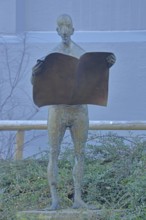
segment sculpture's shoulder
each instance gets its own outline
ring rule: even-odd
[[[68,47],[63,47],[65,46],[61,43],[56,46],[51,52],[53,53],[56,52],[72,56],[78,58],[80,58],[85,52],[86,51],[74,42],[72,40],[70,44]]]
[[[77,44],[76,43],[72,41],[71,46],[72,52],[72,56],[74,56],[78,58],[80,58],[85,52],[85,50]]]

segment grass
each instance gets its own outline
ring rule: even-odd
[[[84,175],[82,191],[84,201],[90,204],[94,204],[97,208],[102,210],[102,219],[107,220],[146,220],[146,144],[145,137],[134,136],[128,138],[124,137],[120,137],[112,133],[107,134],[107,135],[99,137],[96,145],[87,145],[85,163],[85,175]],[[51,201],[47,178],[47,174],[48,154],[38,159],[26,159],[22,161],[8,161],[4,160],[0,161],[0,215],[2,216],[1,220],[15,220],[17,211],[24,210],[42,209],[49,205]],[[73,193],[72,168],[74,160],[72,149],[67,149],[60,155],[59,166],[59,180],[58,188],[62,203],[62,208],[66,208],[71,206],[73,201]],[[117,212],[113,212],[113,210],[117,210]]]

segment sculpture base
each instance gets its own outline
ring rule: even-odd
[[[17,220],[90,220],[98,220],[100,219],[100,215],[101,211],[97,210],[86,210],[80,209],[76,210],[72,209],[62,209],[64,210],[50,211],[24,211],[18,212],[17,216]]]

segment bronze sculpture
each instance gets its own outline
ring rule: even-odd
[[[59,98],[56,103],[50,103],[49,109],[48,124],[49,144],[50,148],[48,170],[48,178],[50,189],[52,201],[51,205],[50,210],[54,210],[59,209],[60,205],[57,189],[58,163],[58,158],[60,151],[60,146],[67,127],[70,131],[74,146],[75,156],[75,163],[73,169],[74,193],[74,197],[73,208],[86,208],[88,207],[82,199],[81,196],[81,189],[83,176],[84,164],[84,150],[87,139],[89,122],[88,115],[88,110],[87,105],[88,101],[82,102],[78,101],[78,104],[76,101],[71,103],[66,99],[70,100],[70,96],[75,100],[75,97],[78,96],[76,89],[72,89],[74,93],[69,93],[72,85],[74,88],[74,84],[72,84],[72,79],[69,83],[70,78],[67,78],[69,85],[67,88],[69,95],[68,99],[64,91],[61,95],[62,90],[57,93],[56,97],[63,97],[63,99]],[[68,60],[67,64],[69,64],[71,57],[71,65],[65,67],[66,73],[62,75],[62,79],[66,81],[67,73],[71,71],[71,75],[75,72],[77,78],[80,71],[76,71],[76,64],[80,58],[85,52],[82,48],[71,40],[71,35],[73,34],[74,30],[71,17],[68,15],[64,14],[59,16],[57,20],[57,31],[59,35],[62,39],[62,41],[52,52],[51,59],[53,55],[57,57],[51,61],[55,62],[59,56],[59,61],[64,58],[64,56],[68,56],[65,59]],[[37,76],[40,66],[39,65],[33,69],[32,83],[36,85],[34,95],[34,100],[41,106],[48,104],[44,100],[44,104],[41,103],[41,94],[36,98],[38,89],[39,90],[38,86],[40,82],[39,79],[37,82]],[[111,53],[104,57],[107,67],[107,69],[114,64],[115,60],[115,56]],[[55,74],[58,74],[58,70],[56,71],[57,66],[59,69],[62,67],[57,65],[58,61],[51,69]],[[107,90],[106,88],[103,105],[106,105],[107,97]],[[86,77],[82,74],[77,82],[81,82],[79,81]],[[48,76],[44,74],[44,79],[42,82],[42,86]],[[43,98],[45,93],[49,94],[49,90],[45,90],[42,96]],[[106,76],[106,80],[108,81],[108,76]],[[60,79],[59,83],[64,81]],[[54,84],[57,83],[55,79]],[[60,72],[63,73],[64,69]],[[49,82],[49,78],[47,78],[48,82]],[[59,85],[57,81],[58,89]],[[99,103],[102,103],[101,99]],[[52,95],[49,97],[52,98]]]

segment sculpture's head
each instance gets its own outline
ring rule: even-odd
[[[70,40],[71,40],[71,36],[74,32],[74,30],[72,20],[70,16],[66,14],[62,14],[64,15],[60,15],[57,20],[57,29],[56,29],[58,33],[61,37],[64,44],[69,44]]]

